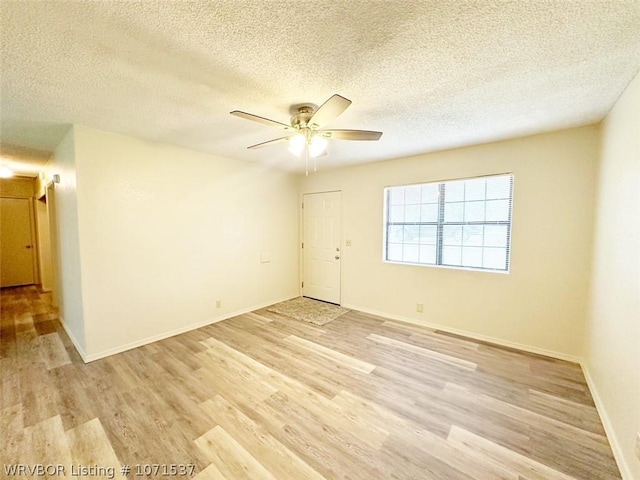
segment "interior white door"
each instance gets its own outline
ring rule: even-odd
[[[341,192],[328,192],[324,193],[307,194],[303,195],[303,296],[337,304],[341,301],[340,293],[341,273],[340,263],[341,253]]]
[[[0,286],[4,287],[11,286],[35,284],[34,254],[32,236],[33,229],[32,224],[31,200],[24,198],[0,198]]]

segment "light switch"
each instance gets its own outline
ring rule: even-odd
[[[346,247],[350,247],[352,246],[352,242],[351,239],[347,239],[346,241],[345,239],[345,245]]]
[[[260,259],[262,264],[263,263],[267,263],[271,262],[271,257],[269,253],[262,253]]]

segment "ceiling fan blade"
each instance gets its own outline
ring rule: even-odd
[[[352,102],[349,100],[337,94],[335,94],[327,100],[324,104],[322,104],[309,120],[307,124],[311,125],[313,124],[320,128],[336,118],[346,110]]]
[[[287,137],[283,137],[256,144],[248,147],[246,148],[250,149],[255,149],[260,148],[271,145],[277,143],[289,140],[293,136],[285,136]]]
[[[373,131],[355,130],[322,130],[321,133],[323,134],[327,134],[328,138],[335,139],[348,140],[375,141],[379,140],[382,135],[382,132]]]
[[[290,125],[284,124],[284,123],[262,117],[241,111],[236,110],[229,113],[233,115],[249,120],[268,125],[281,127],[290,128]]]

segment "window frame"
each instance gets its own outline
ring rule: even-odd
[[[513,220],[513,200],[515,177],[513,171],[476,176],[407,184],[385,186],[383,190],[383,234],[382,259],[384,263],[402,265],[432,267],[459,270],[465,270],[506,274],[510,274],[511,262],[511,244]],[[483,179],[503,176],[510,176],[509,207],[508,220],[461,221],[449,222],[444,222],[446,198],[445,184],[449,183],[479,179]],[[449,226],[457,226],[463,227],[469,225],[485,226],[490,225],[503,225],[507,227],[506,240],[505,249],[505,269],[443,264],[442,251],[444,246],[444,227]],[[389,251],[388,233],[390,225],[409,225],[420,226],[436,226],[436,264],[388,259]],[[390,202],[390,191],[395,188],[402,188],[427,185],[438,185],[438,203],[437,220],[433,222],[389,222]],[[492,199],[484,198],[485,204]],[[402,241],[403,247],[408,244]],[[482,249],[487,248],[483,244]],[[468,201],[463,199],[462,203]],[[404,206],[408,205],[403,202]]]

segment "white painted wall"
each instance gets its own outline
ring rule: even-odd
[[[85,329],[83,309],[82,278],[80,264],[80,252],[78,218],[78,199],[76,187],[76,161],[74,145],[74,127],[70,130],[56,149],[46,167],[46,182],[50,180],[53,174],[60,174],[60,183],[55,185],[56,223],[56,232],[57,238],[51,243],[57,247],[57,252],[51,252],[57,258],[56,279],[57,297],[61,320],[68,334],[82,355],[86,353]]]
[[[93,359],[255,308],[298,296],[298,242],[297,203],[298,181],[294,175],[256,165],[83,127],[75,126],[76,161],[78,174],[78,209],[87,359]],[[261,263],[261,253],[267,253],[272,260],[268,263]],[[217,299],[222,300],[222,308],[216,309]]]
[[[318,173],[302,178],[301,193],[342,190],[343,238],[352,240],[352,247],[342,247],[342,293],[343,305],[375,313],[425,324],[438,325],[447,329],[571,358],[580,357],[583,345],[583,328],[586,311],[592,240],[594,194],[598,146],[598,129],[591,126],[466,148]],[[514,172],[514,194],[511,271],[505,274],[383,263],[382,258],[383,224],[383,187],[491,174]],[[424,303],[424,314],[416,313],[416,303]]]
[[[640,430],[640,74],[630,84],[602,124],[601,154],[596,211],[595,245],[593,255],[593,273],[586,341],[586,369],[615,453],[625,479],[640,479],[640,460],[634,454],[635,437]]]

